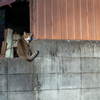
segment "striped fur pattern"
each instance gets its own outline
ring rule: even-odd
[[[18,56],[28,61],[30,61],[34,59],[38,53],[38,51],[33,54],[32,54],[29,44],[29,42],[31,38],[31,34],[27,34],[25,31],[24,34],[18,41],[17,45],[18,49],[17,50]]]

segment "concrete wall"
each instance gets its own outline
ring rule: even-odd
[[[33,62],[28,62],[22,59],[18,58],[14,59],[10,59],[4,58],[5,59],[0,59],[0,100],[100,100],[100,50],[100,42],[74,41],[64,41],[44,40],[36,40],[30,44],[33,51],[34,52],[39,49],[40,53]]]

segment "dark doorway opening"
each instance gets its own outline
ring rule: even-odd
[[[0,11],[0,53],[1,51],[2,41],[4,41],[4,35],[5,23],[5,11],[6,10],[2,9]]]
[[[9,48],[13,48],[13,52],[12,53],[13,57],[18,57],[16,50],[18,49],[16,49],[17,47],[17,43],[16,43],[19,37],[20,38],[22,36],[24,31],[28,33],[30,33],[30,24],[29,9],[29,0],[15,0],[17,1],[13,3],[9,6],[10,5],[4,6],[1,8],[0,9],[6,10],[5,11],[5,27],[4,25],[5,29],[4,36],[3,35],[4,39],[3,38],[2,42],[3,40],[7,42],[8,33],[7,32],[9,31],[6,31],[8,28],[12,30],[13,30],[12,43],[10,45],[12,46]],[[12,44],[15,42],[15,43],[13,46]],[[0,46],[1,47],[1,44]],[[1,48],[0,49],[1,51]],[[6,56],[6,53],[5,54]]]
[[[8,28],[8,27],[12,29],[13,29],[14,33],[17,32],[17,33],[22,35],[23,33],[23,31],[25,31],[29,33],[30,31],[29,15],[29,2],[24,0],[23,2],[19,0],[20,1],[17,1],[11,4],[12,7],[10,7],[8,6],[6,10],[6,28]]]

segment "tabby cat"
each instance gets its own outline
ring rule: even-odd
[[[30,61],[34,59],[38,53],[38,51],[33,54],[32,54],[29,44],[29,42],[31,39],[32,34],[27,34],[29,33],[24,32],[23,36],[18,40],[17,47],[17,53],[19,57],[23,58],[28,61]]]

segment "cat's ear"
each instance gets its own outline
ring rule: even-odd
[[[24,35],[26,35],[26,32],[24,30]]]

